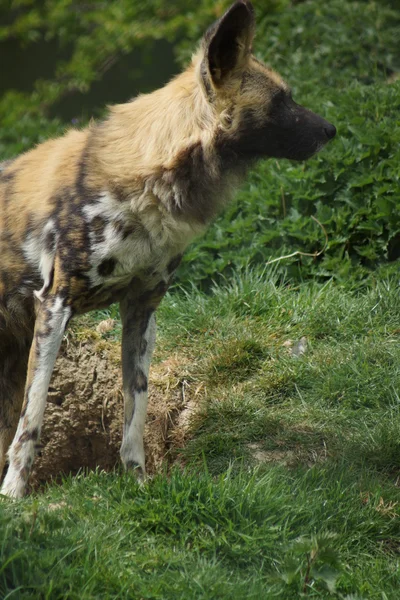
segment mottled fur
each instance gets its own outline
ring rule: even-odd
[[[194,236],[199,235],[226,203],[254,160],[270,156],[304,159],[315,153],[335,134],[334,128],[321,118],[293,102],[286,82],[251,55],[255,16],[248,0],[238,0],[205,36],[188,69],[161,89],[112,108],[107,119],[82,131],[70,131],[63,137],[46,143],[0,166],[0,475],[4,465],[9,444],[9,466],[1,491],[16,498],[24,493],[41,428],[48,387],[55,359],[68,321],[74,315],[120,302],[123,327],[122,351],[125,421],[121,454],[124,465],[144,474],[143,430],[147,404],[147,379],[155,336],[154,313],[168,287],[185,249]]]

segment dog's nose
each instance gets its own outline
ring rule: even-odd
[[[332,139],[335,137],[336,133],[336,128],[334,125],[330,124],[324,128],[324,130],[328,138],[328,139]]]

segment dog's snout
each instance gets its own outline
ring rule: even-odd
[[[337,131],[335,126],[331,124],[326,125],[324,128],[325,133],[328,138],[329,139],[333,139],[335,136]]]

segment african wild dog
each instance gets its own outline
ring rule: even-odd
[[[226,203],[252,163],[262,157],[284,157],[297,160],[308,159],[336,135],[335,127],[319,116],[296,104],[285,81],[253,56],[254,17],[252,5],[246,0],[238,0],[207,32],[188,69],[163,88],[122,105],[114,106],[105,120],[82,131],[72,130],[60,139],[50,140],[0,167],[0,474],[4,467],[8,446],[9,465],[1,493],[18,498],[24,493],[40,434],[49,382],[60,344],[71,316],[120,302],[122,322],[122,362],[125,411],[121,455],[124,466],[143,477],[145,470],[143,434],[147,403],[147,378],[155,337],[155,310],[166,291],[188,243],[204,230]]]

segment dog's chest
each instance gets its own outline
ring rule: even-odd
[[[97,203],[84,208],[89,246],[88,260],[89,264],[88,276],[91,287],[118,287],[127,283],[134,277],[145,279],[163,278],[170,274],[172,263],[177,255],[181,255],[194,234],[192,228],[184,222],[180,223],[165,214],[156,206],[149,205],[133,210],[130,203],[120,203],[108,194],[103,194]]]
[[[102,307],[121,299],[133,278],[144,291],[151,289],[160,282],[168,282],[177,266],[183,251],[194,234],[193,229],[187,224],[178,222],[150,203],[133,210],[131,202],[121,202],[108,193],[102,193],[96,201],[82,206],[79,219],[71,219],[65,223],[54,214],[33,234],[29,234],[23,247],[26,260],[42,278],[43,288],[34,292],[37,297],[42,298],[54,283],[52,279],[56,266],[60,271],[55,277],[61,279],[70,290],[71,300],[80,312]]]

